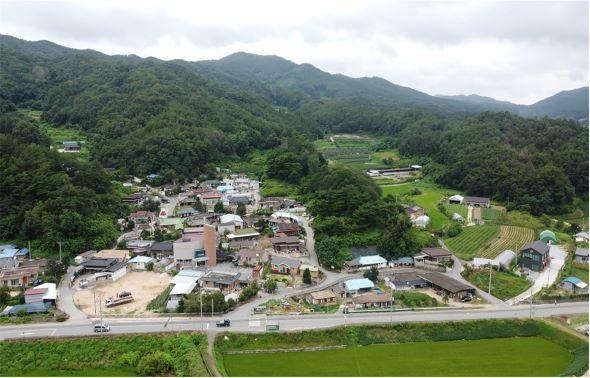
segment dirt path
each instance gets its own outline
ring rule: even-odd
[[[541,319],[548,324],[565,332],[575,336],[586,341],[588,340],[586,336],[565,325],[554,319],[549,318],[547,319]]]
[[[214,376],[218,377],[222,376],[217,367],[214,351],[214,344],[216,333],[214,332],[206,332],[208,344],[207,349],[207,355],[203,357],[208,361],[204,361],[208,366],[210,371]]]

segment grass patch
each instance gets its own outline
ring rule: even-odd
[[[491,294],[499,299],[506,300],[520,294],[528,289],[532,284],[531,282],[524,278],[511,273],[492,269],[492,283]],[[487,292],[489,280],[489,270],[465,270],[462,274],[464,278],[482,290]]]
[[[471,260],[481,248],[490,243],[491,240],[498,235],[500,228],[498,225],[485,225],[479,226],[464,227],[458,236],[444,238],[445,243],[452,252],[458,257],[464,260]]]
[[[229,376],[422,376],[526,376],[557,375],[567,367],[571,359],[571,352],[549,341],[539,337],[515,338],[426,342],[396,344],[374,345],[333,350],[278,353],[237,354],[224,356],[226,369]],[[519,355],[531,355],[537,357],[527,359],[513,358]]]
[[[260,192],[262,197],[296,197],[298,191],[298,187],[294,184],[290,184],[279,180],[271,179],[264,179]]]
[[[394,303],[396,306],[400,306],[406,308],[414,308],[433,307],[437,307],[442,305],[436,299],[431,297],[426,294],[418,292],[406,291],[393,291]]]
[[[196,333],[182,333],[184,334],[119,335],[115,336],[105,335],[92,337],[4,341],[0,342],[0,375],[32,375],[53,376],[70,375],[74,376],[97,375],[134,375],[138,374],[157,375],[175,375],[202,376],[208,374],[199,353],[206,351],[206,336]],[[165,360],[158,361],[161,371],[146,371],[142,367],[147,359],[153,358],[156,352],[161,356],[165,356]]]
[[[382,196],[392,195],[403,196],[405,201],[410,202],[414,202],[425,209],[428,215],[431,219],[431,226],[433,230],[439,230],[449,223],[449,218],[438,210],[437,205],[441,200],[449,194],[457,192],[450,189],[442,188],[426,183],[408,183],[390,187],[382,187]],[[418,189],[422,192],[418,195],[411,195],[407,194],[413,189]]]
[[[505,250],[511,250],[517,253],[526,243],[536,240],[535,230],[523,227],[502,225],[500,228],[500,232],[490,241],[479,250],[477,254],[478,257],[493,259]]]

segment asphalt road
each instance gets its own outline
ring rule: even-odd
[[[445,321],[512,318],[539,318],[560,315],[567,315],[587,313],[589,305],[585,302],[580,303],[571,303],[535,305],[531,307],[522,305],[503,308],[487,309],[452,310],[448,309],[425,311],[408,311],[391,313],[312,315],[299,315],[269,317],[268,321],[279,321],[281,331],[292,331],[332,327],[341,325],[400,322]],[[226,316],[233,322],[230,328],[217,328],[214,323],[220,318],[204,318],[202,323],[199,317],[191,318],[110,319],[104,319],[111,326],[111,334],[190,331],[196,331],[203,330],[209,333],[213,333],[221,331],[240,332],[264,332],[267,320],[266,316],[237,317],[230,314]],[[64,323],[48,323],[8,326],[0,326],[0,339],[77,336],[90,335],[94,334],[91,322],[87,321],[71,321]]]

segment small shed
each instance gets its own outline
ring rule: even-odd
[[[540,233],[539,241],[540,240],[545,243],[557,244],[558,242],[555,233],[549,230],[545,230]]]
[[[458,194],[449,197],[449,203],[452,204],[463,204],[464,200],[464,197]]]
[[[422,216],[417,217],[413,222],[416,227],[426,228],[427,226],[430,222],[430,218],[426,215],[422,215]]]
[[[150,262],[154,263],[154,259],[148,256],[146,256],[138,255],[133,258],[127,262],[128,265],[131,269],[136,270],[147,270],[147,267]]]
[[[573,292],[577,290],[582,290],[587,288],[588,286],[587,284],[576,277],[567,277],[561,282],[559,286],[562,288]]]

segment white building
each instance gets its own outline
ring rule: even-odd
[[[220,217],[220,220],[218,226],[218,231],[221,235],[226,231],[233,233],[236,229],[240,229],[244,227],[244,222],[242,218],[238,215],[234,214],[225,214]]]
[[[426,228],[427,226],[430,222],[430,218],[426,215],[423,215],[418,217],[414,220],[411,222],[417,227]]]

